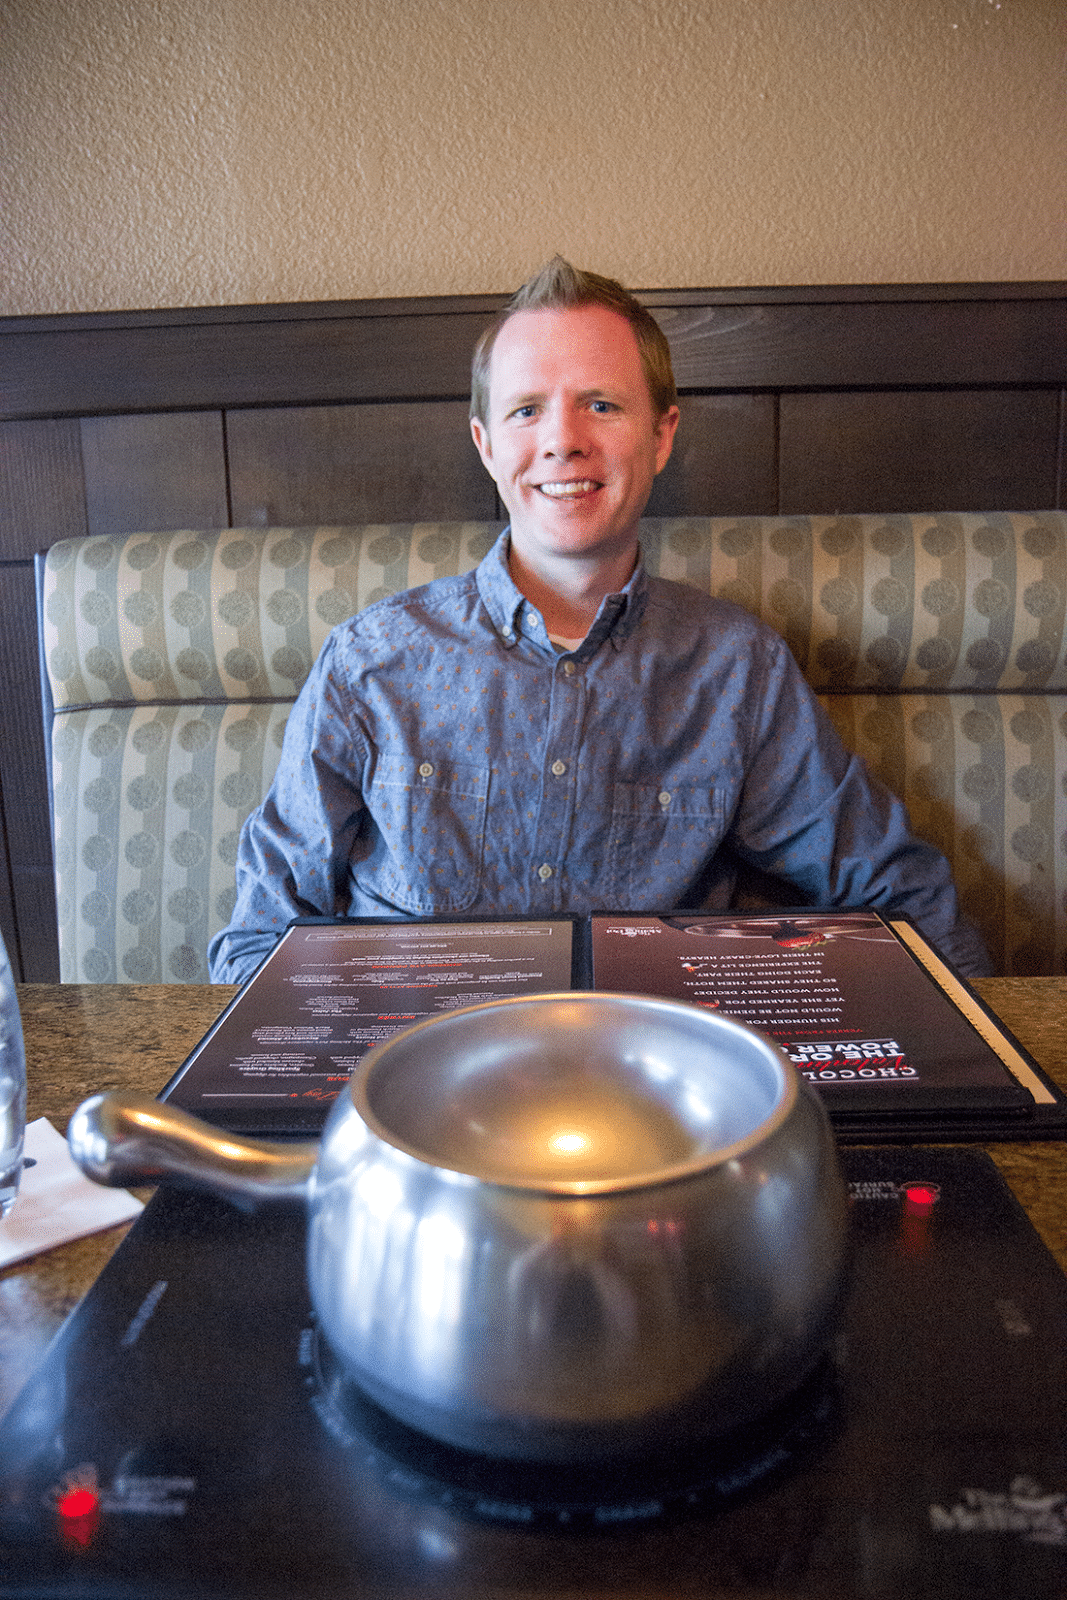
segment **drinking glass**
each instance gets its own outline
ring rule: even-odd
[[[24,1043],[14,979],[5,945],[0,937],[0,1218],[7,1216],[16,1200],[23,1162],[26,1103],[26,1080]]]

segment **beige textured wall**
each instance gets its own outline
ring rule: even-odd
[[[1,0],[5,194],[1,312],[21,313],[509,290],[553,250],[640,287],[1067,278],[1067,0]]]

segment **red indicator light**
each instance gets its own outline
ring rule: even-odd
[[[903,1248],[906,1254],[916,1256],[925,1254],[929,1244],[928,1235],[932,1226],[932,1211],[940,1197],[940,1186],[934,1183],[916,1180],[901,1185],[899,1191],[902,1197],[901,1230]]]
[[[96,1483],[96,1476],[94,1470],[88,1482],[71,1475],[56,1494],[55,1505],[63,1540],[68,1547],[87,1550],[92,1543],[100,1524],[101,1499]]]
[[[91,1516],[99,1509],[99,1497],[95,1490],[85,1487],[77,1487],[64,1493],[57,1499],[57,1509],[60,1516],[68,1520],[75,1520]]]

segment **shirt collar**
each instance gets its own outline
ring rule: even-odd
[[[479,593],[504,647],[512,648],[525,636],[549,652],[553,651],[539,612],[518,590],[509,573],[510,529],[506,526],[476,570],[476,579]],[[648,586],[648,577],[639,551],[638,562],[630,579],[620,592],[604,596],[595,620],[575,656],[593,655],[607,637],[617,651],[621,648],[636,626],[643,608]]]

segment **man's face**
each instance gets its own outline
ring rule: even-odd
[[[570,309],[521,311],[510,317],[499,333],[491,354],[489,418],[471,420],[473,439],[510,515],[513,546],[527,565],[548,575],[560,558],[616,560],[636,548],[637,528],[655,477],[669,457],[678,418],[676,406],[659,419],[654,414],[634,332],[624,317],[605,307],[585,306]]]

